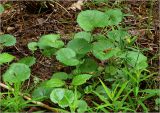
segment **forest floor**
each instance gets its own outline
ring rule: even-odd
[[[61,1],[53,4],[51,7],[40,12],[36,5],[31,6],[29,3],[23,2],[19,2],[13,1],[15,2],[11,2],[11,7],[6,5],[6,10],[1,16],[1,29],[0,34],[11,34],[16,37],[17,41],[16,45],[12,47],[8,47],[4,48],[2,52],[7,52],[15,56],[16,56],[16,61],[26,56],[31,56],[32,54],[27,47],[28,42],[37,41],[41,35],[46,34],[53,33],[57,33],[61,34],[62,39],[66,42],[73,37],[74,33],[81,31],[76,22],[77,14],[82,10],[91,9],[100,9],[107,6],[104,4],[97,5],[91,2],[87,2],[83,5],[81,10],[76,10],[68,9],[75,1]],[[123,10],[121,11],[132,15],[126,17],[123,21],[121,26],[127,26],[129,31],[133,35],[137,35],[139,39],[135,42],[142,48],[146,48],[148,50],[144,53],[148,57],[149,65],[149,70],[153,72],[158,72],[160,67],[159,56],[159,42],[160,44],[159,35],[160,37],[159,30],[159,14],[160,10],[159,9],[159,5],[158,1],[149,1],[143,0],[138,2],[133,0],[134,1],[124,1],[119,3],[115,6]],[[32,75],[30,80],[26,84],[31,85],[35,77],[37,77],[42,80],[46,80],[50,78],[53,73],[59,71],[67,71],[69,69],[58,63],[58,61],[53,58],[48,58],[41,55],[39,51],[36,51],[35,56],[37,60],[36,64],[32,68]],[[156,80],[156,84],[152,84],[154,88],[158,88],[157,83],[160,82],[160,76],[152,77],[151,82]],[[1,73],[5,72],[7,65],[1,67]]]

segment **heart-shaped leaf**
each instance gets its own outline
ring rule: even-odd
[[[63,41],[57,39],[60,39],[60,35],[56,34],[47,34],[49,35],[45,35],[41,36],[40,41],[39,39],[38,45],[40,49],[46,49],[48,47],[58,48],[63,47],[64,44]]]
[[[16,39],[13,35],[7,34],[2,34],[4,35],[0,35],[0,43],[5,46],[11,46],[15,45],[16,41]]]
[[[4,63],[7,63],[12,61],[15,57],[7,53],[1,53],[0,56],[0,65]]]
[[[108,25],[108,23],[107,18],[108,18],[105,13],[101,12],[102,11],[92,10],[88,10],[80,12],[77,18],[77,21],[80,27],[86,31],[92,31],[94,28],[99,27],[104,27]]]
[[[50,98],[52,102],[57,103],[58,103],[59,106],[63,108],[66,107],[68,107],[74,100],[74,94],[71,90],[60,88],[55,88],[57,89],[53,89],[50,95]]]
[[[77,75],[73,78],[72,83],[72,85],[79,86],[77,85],[81,85],[85,83],[86,83],[86,81],[90,79],[92,76],[93,75],[87,74],[79,74],[81,75]]]
[[[66,65],[70,66],[74,66],[79,64],[79,60],[78,60],[74,57],[76,57],[76,54],[72,49],[68,48],[61,48],[61,49],[57,51],[56,55],[56,59],[65,64]]]
[[[68,48],[70,48],[76,52],[76,54],[85,54],[91,50],[92,46],[90,43],[89,43],[84,39],[74,39],[70,41],[67,45]]]
[[[14,83],[22,82],[28,79],[29,79],[30,75],[30,70],[29,66],[28,66],[24,64],[18,63],[15,63],[11,64],[9,68],[3,75],[3,79],[5,82]]]

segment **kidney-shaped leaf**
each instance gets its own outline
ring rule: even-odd
[[[91,31],[96,27],[104,27],[108,25],[107,18],[108,18],[105,13],[102,12],[97,10],[88,10],[80,12],[77,18],[77,21],[80,27],[86,31]]]
[[[0,65],[4,63],[7,63],[12,61],[15,57],[7,53],[1,53],[0,56]]]
[[[66,65],[70,66],[74,66],[79,64],[79,60],[78,60],[74,57],[76,57],[76,54],[72,49],[68,48],[61,48],[61,49],[57,51],[56,55],[56,59],[65,64]]]
[[[86,81],[90,79],[92,76],[93,75],[87,74],[79,74],[81,75],[77,75],[73,78],[72,83],[72,85],[79,86],[77,85],[81,85],[85,83],[86,83]]]
[[[27,65],[19,63],[14,63],[12,64],[11,64],[9,68],[3,75],[3,79],[5,82],[14,83],[21,82],[27,80],[30,76],[30,69]]]
[[[76,54],[85,54],[91,50],[92,45],[89,43],[84,39],[74,39],[70,41],[67,45],[68,48],[70,48],[76,52]]]
[[[60,88],[55,88],[57,89],[53,89],[50,95],[50,98],[52,102],[57,103],[58,103],[58,105],[62,107],[62,108],[67,107],[74,101],[74,94],[71,90]]]
[[[48,47],[59,48],[63,46],[64,45],[63,41],[57,39],[60,39],[60,35],[56,34],[47,34],[49,35],[45,35],[41,36],[40,41],[39,39],[38,45],[40,49],[46,49]]]
[[[16,39],[13,35],[7,34],[2,34],[4,35],[0,35],[0,43],[5,46],[11,46],[15,45],[16,41]]]

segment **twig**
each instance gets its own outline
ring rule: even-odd
[[[54,1],[53,3],[55,3],[63,9],[71,16],[70,12],[64,7],[60,4],[58,2]]]
[[[55,113],[58,113],[58,110],[55,108],[53,108],[43,103],[38,101],[33,101],[30,97],[23,95],[25,94],[20,93],[18,94],[27,100],[31,100],[32,103],[47,109]],[[0,86],[11,91],[14,91],[14,89],[9,87],[6,85],[0,82]]]

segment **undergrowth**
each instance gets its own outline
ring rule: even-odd
[[[50,100],[51,106],[58,112],[76,112],[80,113],[85,112],[136,112],[138,111],[149,112],[150,109],[145,102],[152,98],[155,102],[155,110],[158,110],[158,106],[160,102],[159,95],[160,89],[155,89],[141,88],[141,83],[148,80],[151,77],[157,74],[147,70],[148,65],[147,58],[143,53],[143,49],[138,47],[139,46],[134,43],[138,37],[130,35],[127,31],[127,28],[123,28],[121,25],[122,20],[126,15],[119,8],[109,9],[109,8],[102,11],[96,10],[86,10],[79,13],[77,17],[77,22],[83,31],[74,34],[74,38],[65,44],[62,40],[60,34],[50,34],[42,35],[37,42],[30,42],[28,45],[29,50],[32,52],[32,56],[28,56],[21,59],[17,62],[13,62],[16,56],[4,52],[0,54],[0,65],[8,64],[9,67],[3,75],[3,82],[7,85],[9,90],[1,92],[1,110],[4,112],[20,112],[29,106],[36,106],[30,102],[34,101],[42,101]],[[55,72],[50,79],[35,85],[33,91],[31,91],[31,100],[26,100],[22,97],[25,95],[29,95],[30,92],[22,88],[24,82],[30,78],[32,66],[36,63],[36,59],[34,56],[35,51],[41,51],[42,55],[53,58],[53,56],[62,64],[66,67],[71,67],[70,73],[62,72]],[[4,47],[13,46],[16,42],[16,38],[9,34],[0,35],[0,46],[2,50]],[[88,95],[92,100],[90,104],[87,99]],[[93,33],[96,28],[99,32]],[[0,5],[0,10],[4,10]]]

